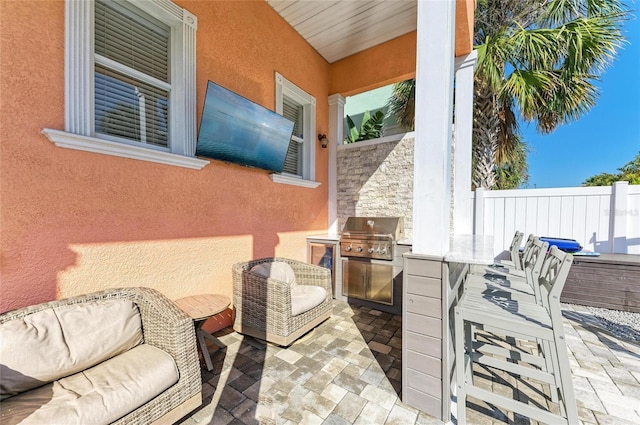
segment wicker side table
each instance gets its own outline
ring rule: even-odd
[[[218,339],[202,329],[203,324],[211,317],[224,311],[230,304],[230,299],[226,296],[218,294],[202,294],[181,298],[174,301],[187,315],[189,315],[194,321],[197,339],[208,371],[211,371],[213,367],[212,362],[205,340],[208,339],[220,348],[225,348],[224,344]]]

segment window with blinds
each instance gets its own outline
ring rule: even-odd
[[[96,0],[95,6],[95,132],[164,148],[169,148],[168,124],[169,120],[170,72],[170,27],[139,10],[119,3]]]
[[[293,122],[294,127],[282,173],[274,173],[269,176],[274,182],[312,188],[318,187],[320,183],[315,181],[315,133],[316,103],[315,98],[277,72],[275,72],[275,111]]]
[[[283,172],[296,175],[302,176],[303,149],[304,137],[303,131],[304,107],[286,96],[283,96],[283,116],[293,122],[294,126],[290,143],[287,152],[283,169]]]

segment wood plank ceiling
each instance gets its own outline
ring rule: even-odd
[[[417,0],[267,0],[268,4],[279,14],[312,46],[330,63],[341,59],[415,30],[417,26]]]

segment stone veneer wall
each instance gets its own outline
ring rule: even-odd
[[[388,141],[382,140],[357,142],[353,144],[339,146],[337,154],[337,207],[338,225],[340,230],[349,216],[363,216],[404,217],[405,237],[412,237],[414,137],[413,133],[408,133],[400,140]]]

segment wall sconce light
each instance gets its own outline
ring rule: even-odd
[[[318,134],[318,140],[320,141],[322,149],[323,148],[327,148],[328,144],[328,139],[326,134],[324,133],[320,134]]]

